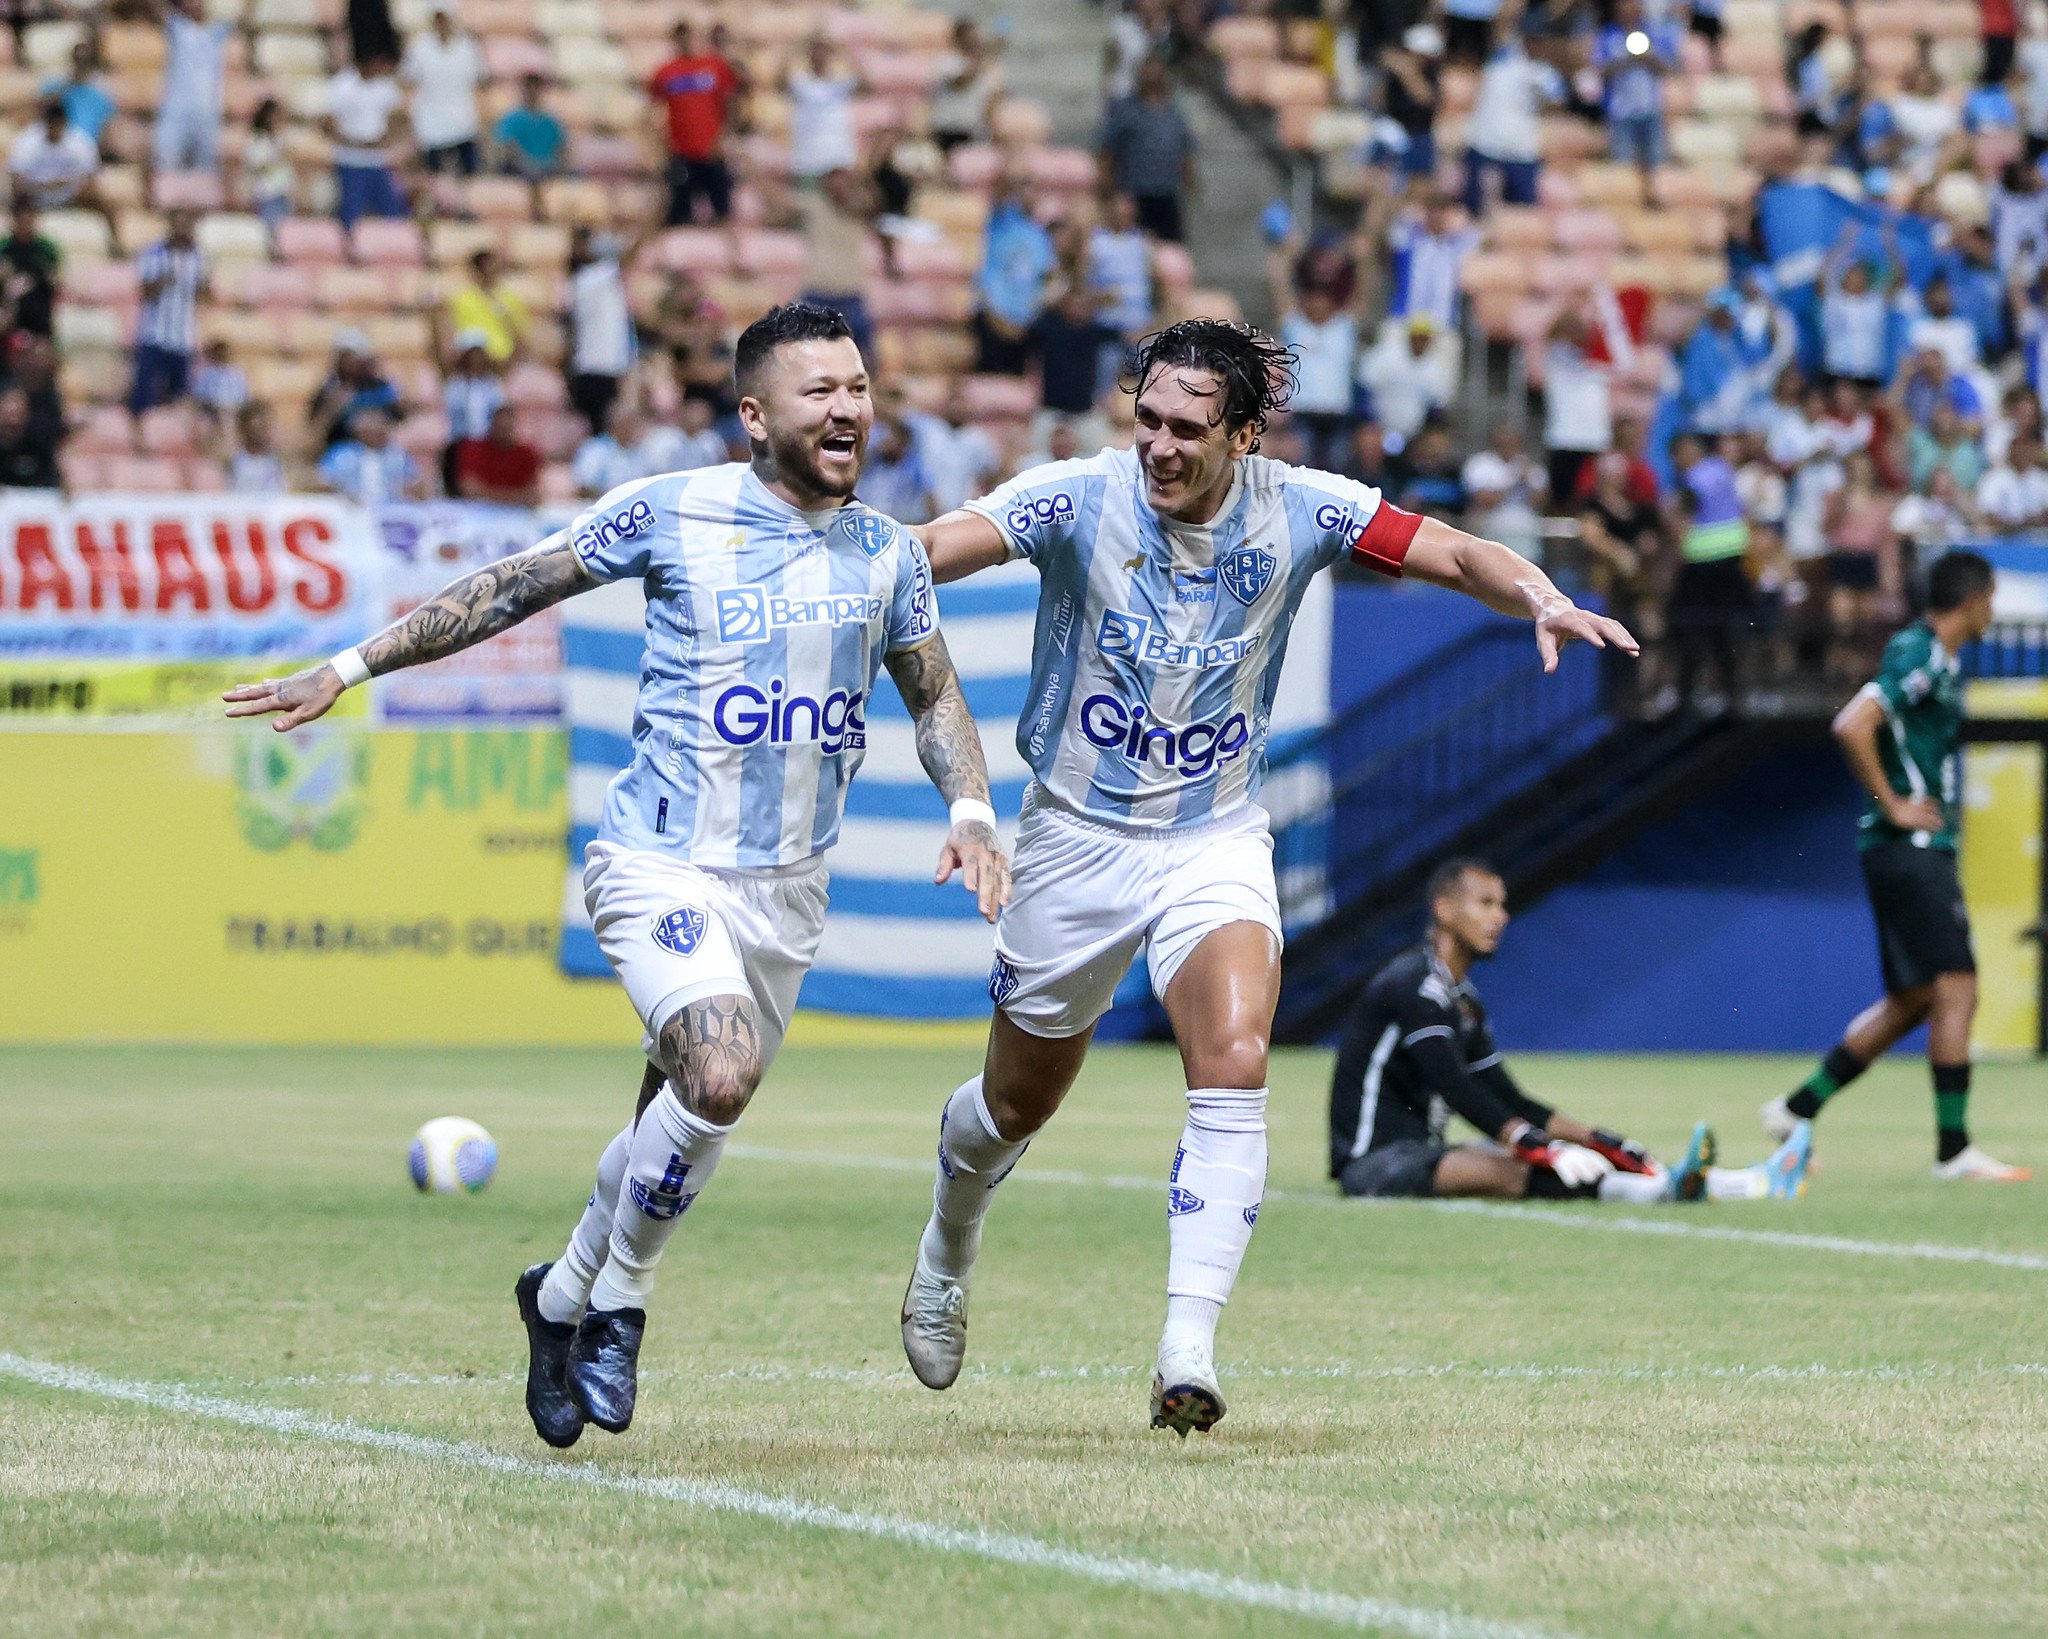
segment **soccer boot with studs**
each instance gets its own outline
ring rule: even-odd
[[[923,1385],[934,1390],[945,1390],[957,1379],[964,1360],[967,1322],[967,1288],[964,1282],[950,1281],[931,1270],[920,1251],[904,1297],[900,1318],[904,1351],[914,1374]]]
[[[631,1425],[637,1394],[637,1360],[644,1334],[646,1315],[641,1308],[625,1308],[609,1312],[589,1311],[579,1325],[570,1348],[567,1378],[570,1391],[589,1421],[612,1433],[622,1433]]]
[[[1191,1348],[1162,1349],[1152,1385],[1151,1404],[1151,1427],[1171,1429],[1184,1438],[1191,1432],[1208,1432],[1225,1415],[1226,1406],[1217,1381],[1213,1360],[1206,1350]]]
[[[575,1445],[585,1425],[585,1414],[570,1393],[567,1382],[570,1347],[577,1329],[573,1324],[549,1322],[539,1311],[538,1295],[552,1264],[540,1263],[526,1269],[515,1284],[515,1301],[527,1334],[529,1354],[525,1396],[526,1408],[538,1435],[549,1445],[562,1450]]]

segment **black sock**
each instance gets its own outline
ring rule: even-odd
[[[1819,1069],[1804,1082],[1786,1102],[1790,1112],[1801,1119],[1814,1120],[1828,1099],[1863,1073],[1869,1064],[1839,1042],[1824,1058]]]
[[[1931,1066],[1937,1117],[1937,1160],[1944,1162],[1950,1160],[1968,1146],[1967,1106],[1970,1089],[1972,1066],[1965,1062],[1960,1064],[1935,1064]]]
[[[1567,1185],[1550,1168],[1531,1165],[1525,1187],[1525,1198],[1542,1199],[1588,1199],[1597,1196],[1597,1184],[1578,1186]]]

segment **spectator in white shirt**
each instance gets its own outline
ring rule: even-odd
[[[406,214],[405,202],[392,169],[392,121],[402,108],[403,96],[390,58],[373,57],[330,78],[323,91],[324,126],[330,141],[338,193],[337,216],[346,230],[363,217],[398,217]]]
[[[476,93],[485,74],[475,39],[457,32],[447,4],[436,4],[429,31],[415,36],[407,46],[399,76],[412,90],[411,116],[413,135],[427,171],[472,176],[478,172],[480,125]]]
[[[1274,332],[1293,358],[1297,385],[1289,406],[1291,423],[1303,439],[1305,464],[1326,470],[1340,466],[1349,448],[1353,419],[1353,379],[1358,360],[1360,337],[1356,313],[1338,305],[1326,287],[1313,285],[1294,293],[1285,246],[1269,256],[1269,278],[1280,317]]]
[[[1417,313],[1400,330],[1390,330],[1361,358],[1357,378],[1370,394],[1376,417],[1386,431],[1388,447],[1393,448],[1397,437],[1403,446],[1417,434],[1428,416],[1449,406],[1455,389],[1455,372],[1451,353],[1432,319]]]
[[[1887,373],[1891,303],[1888,292],[1888,266],[1875,270],[1861,257],[1853,256],[1848,236],[1857,230],[1853,222],[1823,270],[1821,316],[1823,366],[1830,375],[1876,386],[1884,385]]]
[[[1099,310],[1100,318],[1134,341],[1153,327],[1154,315],[1154,286],[1151,238],[1139,227],[1137,199],[1126,191],[1110,194],[1101,220],[1091,231],[1088,243],[1088,287],[1107,299]]]
[[[1908,327],[1908,346],[1914,352],[1931,350],[1941,355],[1953,372],[1959,375],[1971,374],[1980,362],[1979,339],[1975,326],[1966,318],[1955,312],[1950,285],[1944,277],[1936,276],[1927,286],[1921,298],[1922,312]]]
[[[571,469],[580,496],[596,498],[623,484],[704,463],[681,460],[680,439],[673,428],[651,426],[630,396],[623,396],[611,407],[605,431],[586,440],[576,451]]]
[[[274,424],[269,404],[259,401],[252,401],[241,405],[233,420],[233,448],[227,462],[229,490],[238,494],[283,494],[289,487],[284,466],[275,446]]]
[[[808,40],[803,64],[791,66],[784,85],[791,105],[791,174],[800,182],[814,182],[835,170],[854,167],[859,159],[851,108],[859,84],[851,70],[840,63],[830,41],[820,32]]]
[[[1522,42],[1516,18],[1496,23],[1496,44],[1481,73],[1477,97],[1469,120],[1465,188],[1465,208],[1476,218],[1487,208],[1489,176],[1497,177],[1502,200],[1512,205],[1536,204],[1540,149],[1540,116],[1546,106],[1562,103],[1568,94],[1560,74],[1550,64],[1530,58]]]
[[[206,265],[196,243],[194,213],[186,209],[174,209],[167,214],[165,239],[142,254],[137,267],[141,298],[135,338],[134,373],[129,402],[131,413],[138,417],[151,408],[175,402],[188,394],[193,359],[200,346],[197,306],[209,294]]]
[[[682,400],[678,415],[678,427],[674,430],[674,445],[671,470],[680,471],[725,464],[734,458],[726,442],[714,425],[714,411],[710,400],[698,397],[687,397]]]
[[[168,0],[161,13],[167,46],[160,104],[155,116],[152,157],[156,170],[219,172],[227,46],[234,30],[230,21],[209,21],[205,0]]]
[[[39,105],[37,121],[17,134],[9,148],[8,170],[15,193],[42,210],[76,206],[98,210],[112,226],[114,220],[99,196],[96,180],[101,161],[99,149],[86,133],[69,122],[62,96],[44,96]]]
[[[999,58],[1004,41],[989,39],[971,17],[959,17],[953,24],[951,53],[939,62],[930,99],[932,137],[942,151],[949,153],[954,147],[989,138],[990,105],[1002,89],[1003,79]]]
[[[349,434],[330,449],[320,462],[318,473],[325,487],[365,507],[377,507],[396,500],[426,498],[428,489],[425,476],[410,455],[391,440],[392,422],[381,410],[363,409],[351,416]]]
[[[916,439],[920,461],[941,515],[987,492],[1001,464],[999,453],[989,433],[970,418],[966,398],[956,379],[936,416],[907,410],[904,415]]]
[[[2006,461],[1989,469],[1979,482],[1976,501],[1988,525],[2004,533],[2026,533],[2048,525],[2048,471],[2042,470],[2043,451],[2041,441],[2030,433],[2014,438]]]
[[[569,341],[565,372],[570,403],[584,416],[594,435],[605,429],[611,408],[638,356],[637,339],[623,272],[661,224],[658,220],[623,245],[616,234],[595,232],[587,226],[577,226],[570,241],[567,317]]]
[[[1466,528],[1485,537],[1502,542],[1538,562],[1542,557],[1541,530],[1537,507],[1546,487],[1544,475],[1524,452],[1520,435],[1511,424],[1503,421],[1492,427],[1488,447],[1474,453],[1464,464],[1459,477],[1467,497]]]
[[[1613,447],[1613,426],[1609,365],[1588,354],[1594,331],[1580,308],[1568,307],[1552,326],[1545,348],[1543,393],[1545,410],[1544,442],[1548,455],[1549,491],[1565,503],[1577,494],[1580,472],[1593,458]]]

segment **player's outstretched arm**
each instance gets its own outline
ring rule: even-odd
[[[1475,536],[1435,519],[1423,519],[1401,564],[1405,574],[1466,594],[1501,613],[1534,621],[1544,671],[1555,671],[1563,644],[1575,639],[1603,648],[1612,643],[1631,656],[1639,655],[1639,643],[1621,623],[1578,607],[1558,589],[1541,568],[1504,545]]]
[[[489,564],[458,580],[353,651],[367,677],[439,659],[468,648],[595,584],[565,536],[557,536],[523,553]],[[232,688],[223,695],[230,718],[282,712],[272,726],[282,732],[322,716],[347,687],[363,678],[343,678],[332,660],[283,679],[269,679]]]
[[[928,524],[911,526],[911,531],[924,545],[936,583],[947,583],[1008,561],[1009,547],[993,520],[968,509],[957,509]]]
[[[891,676],[914,720],[918,753],[922,766],[948,804],[952,823],[935,872],[935,883],[944,884],[958,871],[967,890],[975,894],[982,915],[991,922],[1010,897],[1008,862],[997,841],[985,754],[942,634],[936,634],[925,643],[886,656]]]

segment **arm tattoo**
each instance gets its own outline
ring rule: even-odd
[[[962,797],[989,800],[989,782],[983,749],[942,634],[916,648],[886,657],[891,676],[915,722],[916,744],[921,764],[948,804]]]
[[[373,676],[441,658],[474,645],[589,587],[592,581],[565,539],[486,565],[454,583],[361,646],[361,656]]]

